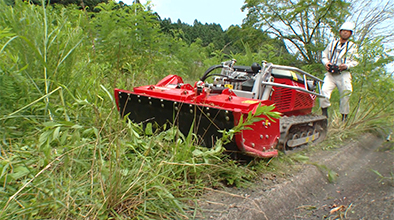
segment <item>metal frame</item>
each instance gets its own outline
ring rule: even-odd
[[[254,84],[252,92],[258,95],[257,99],[262,99],[264,90],[265,90],[265,86],[268,86],[273,87],[271,86],[282,87],[292,89],[304,92],[309,94],[314,95],[320,98],[327,98],[321,92],[321,87],[323,80],[320,79],[304,71],[294,67],[285,66],[279,65],[275,65],[271,63],[263,63],[263,66],[256,78],[255,84]],[[269,80],[272,74],[271,74],[273,69],[287,70],[296,72],[302,75],[304,81],[304,85],[306,89],[295,86],[286,85],[272,82],[269,82]],[[316,81],[317,81],[319,93],[318,93],[308,90],[308,87],[307,82],[308,78],[307,77]]]

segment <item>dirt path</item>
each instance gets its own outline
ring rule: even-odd
[[[298,173],[282,182],[268,187],[264,184],[260,184],[250,190],[246,189],[226,189],[226,191],[213,191],[205,196],[200,202],[203,212],[200,219],[248,219],[252,220],[265,219],[377,219],[394,219],[394,182],[393,178],[394,170],[394,152],[383,149],[393,142],[385,142],[372,135],[366,135],[334,151],[325,151],[309,155],[310,159],[320,165],[325,165],[338,174],[335,183],[329,183],[327,178],[315,165],[303,165],[302,170]],[[387,178],[382,178],[372,170],[378,171],[378,173]]]

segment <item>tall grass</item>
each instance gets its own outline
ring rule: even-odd
[[[10,103],[7,107],[11,107],[10,111],[16,111],[29,103],[31,103],[43,96],[43,102],[35,103],[34,107],[22,112],[18,115],[23,118],[27,115],[33,120],[55,120],[56,117],[64,118],[66,107],[64,103],[59,99],[60,95],[55,96],[51,95],[53,91],[60,87],[66,88],[74,90],[69,92],[75,93],[75,88],[85,88],[93,85],[83,80],[87,76],[78,66],[82,64],[81,59],[80,52],[83,48],[80,46],[84,38],[84,34],[78,24],[83,22],[81,17],[77,15],[72,17],[68,15],[66,9],[62,8],[56,9],[51,7],[46,8],[45,3],[41,8],[27,3],[18,1],[14,7],[10,7],[1,2],[1,13],[2,26],[10,27],[16,38],[9,44],[5,45],[7,52],[5,56],[7,62],[2,62],[4,73],[1,77],[7,77],[13,82],[7,89],[17,91],[22,88],[17,101]],[[43,117],[34,118],[33,115],[39,115]],[[71,18],[74,22],[69,22]]]
[[[2,199],[0,203],[0,219],[46,219],[50,218],[73,219],[144,218],[171,218],[193,215],[189,212],[195,197],[203,192],[204,187],[218,185],[222,183],[239,184],[252,177],[254,173],[231,162],[221,156],[220,146],[210,151],[196,147],[190,136],[184,137],[176,133],[176,128],[153,136],[146,136],[136,125],[120,120],[109,87],[115,82],[123,84],[122,80],[128,77],[120,74],[127,60],[134,64],[129,66],[150,73],[149,67],[163,66],[170,58],[161,54],[151,56],[155,41],[143,41],[146,35],[134,25],[126,27],[141,32],[140,48],[136,42],[122,42],[126,37],[109,31],[108,36],[103,33],[90,35],[87,30],[92,31],[94,26],[100,24],[100,17],[112,17],[105,13],[96,15],[97,22],[81,11],[71,8],[36,6],[18,0],[13,8],[0,2],[0,22],[2,27],[10,27],[1,32],[2,60],[1,82],[6,86],[7,92],[2,95],[2,109],[8,110],[1,118],[2,141],[0,147],[0,192]],[[123,49],[124,43],[127,51],[122,59],[115,59],[114,47]],[[129,58],[148,55],[147,63]],[[104,37],[99,42],[92,45],[92,36]],[[155,37],[156,28],[146,28]],[[101,5],[104,11],[115,4]],[[145,19],[143,12],[137,19]],[[110,45],[118,40],[119,45]],[[169,74],[161,71],[158,75]],[[134,17],[124,11],[126,16]]]
[[[174,218],[191,216],[194,199],[203,192],[205,187],[218,186],[223,183],[240,184],[256,175],[247,169],[230,162],[224,158],[219,146],[212,149],[200,148],[193,145],[192,135],[186,136],[180,135],[175,127],[167,131],[149,136],[144,135],[143,130],[133,123],[126,123],[117,118],[117,113],[111,111],[105,118],[100,129],[66,121],[47,122],[37,142],[30,140],[15,142],[7,146],[2,146],[2,159],[0,180],[2,197],[7,199],[0,201],[2,219],[58,218],[65,219],[105,219],[109,217],[124,218]],[[24,142],[31,143],[26,146]]]

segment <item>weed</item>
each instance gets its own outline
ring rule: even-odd
[[[383,176],[379,171],[371,169],[371,171],[375,173],[380,178],[379,183],[384,183],[382,182],[387,181],[391,183],[391,185],[393,185],[394,187],[394,173],[392,172],[391,171],[390,176]]]

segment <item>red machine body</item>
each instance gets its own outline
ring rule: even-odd
[[[324,139],[327,122],[326,117],[316,116],[311,113],[316,97],[325,97],[316,92],[316,85],[320,88],[321,80],[296,68],[263,63],[263,67],[253,63],[252,67],[242,66],[234,66],[235,60],[209,68],[195,85],[185,84],[182,78],[176,75],[169,75],[154,85],[135,87],[132,91],[115,89],[115,100],[122,118],[126,116],[132,121],[138,123],[146,123],[153,122],[160,126],[167,123],[177,126],[182,133],[186,134],[192,130],[201,140],[200,144],[209,147],[214,146],[215,142],[222,135],[219,130],[230,130],[240,122],[242,115],[245,120],[250,112],[255,112],[259,105],[267,106],[276,105],[275,111],[282,113],[284,117],[280,119],[270,119],[263,115],[259,116],[262,120],[253,124],[249,128],[237,133],[231,143],[226,145],[227,151],[240,151],[246,154],[258,157],[268,158],[278,156],[278,150],[288,150],[298,146]],[[207,78],[214,76],[213,83],[206,83]],[[222,68],[221,74],[213,74],[214,70]]]
[[[264,101],[238,97],[229,89],[225,89],[219,94],[213,94],[203,91],[197,95],[197,88],[183,82],[182,78],[176,75],[169,75],[155,85],[137,87],[130,91],[115,89],[115,97],[118,108],[122,115],[125,115],[125,105],[120,103],[128,103],[122,100],[126,98],[131,104],[133,100],[137,103],[145,105],[145,111],[152,112],[152,118],[156,118],[159,112],[157,108],[148,108],[155,105],[152,103],[160,103],[159,108],[172,108],[175,113],[182,108],[179,106],[173,106],[178,104],[187,108],[193,114],[191,111],[201,112],[204,117],[209,117],[213,119],[220,117],[220,113],[210,117],[209,112],[216,111],[224,112],[224,120],[229,122],[231,126],[222,128],[211,125],[215,129],[230,129],[238,124],[241,117],[246,118],[249,112],[254,112],[259,105],[273,105],[272,101],[266,100]],[[251,130],[244,130],[235,135],[235,143],[241,151],[258,157],[272,157],[277,156],[278,152],[274,148],[278,143],[280,133],[279,122],[277,119],[273,121],[268,120],[268,118],[264,118],[260,123],[250,126]],[[191,121],[184,120],[183,118],[174,118],[171,124],[176,124],[177,119],[182,124],[188,123],[186,128],[192,126]],[[164,100],[173,102],[173,105],[167,106],[164,104]],[[147,104],[143,101],[146,96],[148,98]],[[174,87],[174,85],[181,85],[178,87]],[[205,128],[199,128],[204,131]],[[206,137],[209,139],[213,137]]]
[[[316,96],[300,91],[288,88],[273,86],[273,92],[271,100],[276,104],[277,110],[285,115],[289,116],[296,115],[303,115],[310,114],[315,103]],[[275,83],[297,87],[304,88],[304,86],[302,83],[288,79],[283,79],[277,78],[279,79],[275,79]]]

